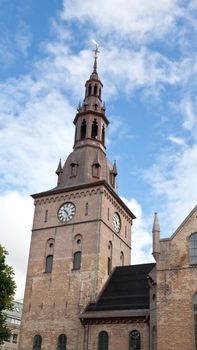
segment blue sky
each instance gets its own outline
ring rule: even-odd
[[[99,0],[95,2],[74,0],[11,0],[1,0],[0,11],[0,202],[0,217],[2,225],[0,242],[5,245],[10,254],[8,261],[14,266],[18,287],[17,297],[22,298],[33,213],[33,202],[29,194],[53,188],[56,183],[55,171],[60,157],[64,161],[72,149],[74,129],[73,121],[78,103],[84,96],[84,84],[92,71],[93,57],[92,38],[99,42],[100,51],[98,65],[99,75],[104,85],[103,98],[106,103],[106,113],[109,120],[107,154],[111,162],[116,158],[118,170],[118,192],[136,215],[137,219],[133,226],[132,248],[132,263],[151,262],[151,233],[154,210],[158,211],[162,237],[169,237],[196,204],[197,192],[196,180],[197,160],[197,100],[196,96],[197,84],[197,1],[160,0],[157,4],[154,0]]]

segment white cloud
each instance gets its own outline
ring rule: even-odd
[[[168,137],[168,140],[171,141],[171,142],[181,146],[186,146],[185,140],[184,139],[180,137],[174,136],[173,137],[172,135]]]
[[[122,40],[139,41],[147,39],[151,40],[161,37],[174,28],[176,18],[182,14],[182,10],[178,5],[176,0],[162,0],[158,2],[151,0],[141,0],[139,3],[134,0],[126,1],[128,0],[100,0],[96,2],[89,0],[82,2],[80,0],[72,1],[64,1],[64,11],[61,16],[65,20],[71,20],[75,19],[80,22],[84,23],[93,22],[91,23],[99,30],[100,36],[112,34],[118,35]]]
[[[133,213],[136,217],[137,218],[133,220],[132,233],[132,242],[131,259],[131,263],[134,264],[140,264],[144,263],[151,262],[154,260],[152,256],[152,235],[150,227],[152,223],[144,219],[142,212],[142,208],[135,198],[127,199],[122,197],[122,199],[128,207]]]
[[[1,225],[0,244],[4,246],[9,254],[7,258],[7,263],[12,266],[13,266],[15,274],[15,279],[17,286],[16,298],[23,298],[23,295],[25,283],[25,279],[27,263],[29,246],[31,233],[31,226],[33,215],[33,199],[27,196],[22,196],[19,192],[15,191],[11,191],[0,195],[0,219]]]
[[[188,97],[184,97],[181,102],[180,105],[180,111],[183,115],[183,124],[184,128],[192,132],[195,130],[196,132],[197,120],[197,101],[196,99],[192,100]],[[196,135],[197,137],[197,132]]]
[[[196,204],[197,192],[196,182],[197,164],[197,146],[195,143],[194,145],[186,148],[179,148],[177,151],[169,149],[169,151],[165,150],[163,152],[152,167],[147,171],[145,171],[145,177],[153,188],[158,203],[161,202],[160,207],[159,216],[161,220],[161,234],[166,237],[170,236],[177,227],[188,214]]]

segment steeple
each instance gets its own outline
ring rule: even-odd
[[[115,179],[117,174],[116,164],[112,165],[106,158],[106,133],[109,122],[105,114],[105,106],[102,102],[102,91],[103,85],[100,79],[97,71],[98,49],[98,44],[94,51],[93,71],[85,84],[85,94],[83,103],[78,106],[76,115],[74,120],[75,130],[75,134],[73,152],[68,157],[63,167],[62,174],[58,168],[58,188],[82,185],[104,180],[116,191],[116,183]]]
[[[155,212],[154,216],[153,229],[152,227],[153,241],[153,253],[152,253],[156,261],[158,260],[160,253],[160,227],[157,212]]]

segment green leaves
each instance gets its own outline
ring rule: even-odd
[[[14,272],[12,267],[6,264],[6,255],[8,255],[7,250],[6,252],[5,248],[0,245],[0,343],[1,345],[4,341],[9,339],[11,332],[6,323],[6,310],[12,310],[13,308],[13,299],[16,287],[16,285],[14,279]]]

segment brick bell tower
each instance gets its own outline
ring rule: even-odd
[[[58,178],[57,186],[51,190],[33,195],[35,208],[30,249],[19,348],[21,350],[48,350],[53,349],[66,350],[83,350],[84,329],[79,320],[79,315],[88,303],[96,300],[98,294],[115,265],[130,265],[131,237],[130,233],[132,221],[135,217],[116,193],[116,163],[112,164],[106,159],[106,131],[109,123],[105,113],[105,108],[102,102],[102,90],[103,86],[97,72],[97,58],[98,48],[96,47],[92,74],[85,84],[85,97],[82,105],[78,107],[77,113],[74,120],[75,130],[75,135],[73,151],[68,157],[62,168],[61,160],[56,171]]]

